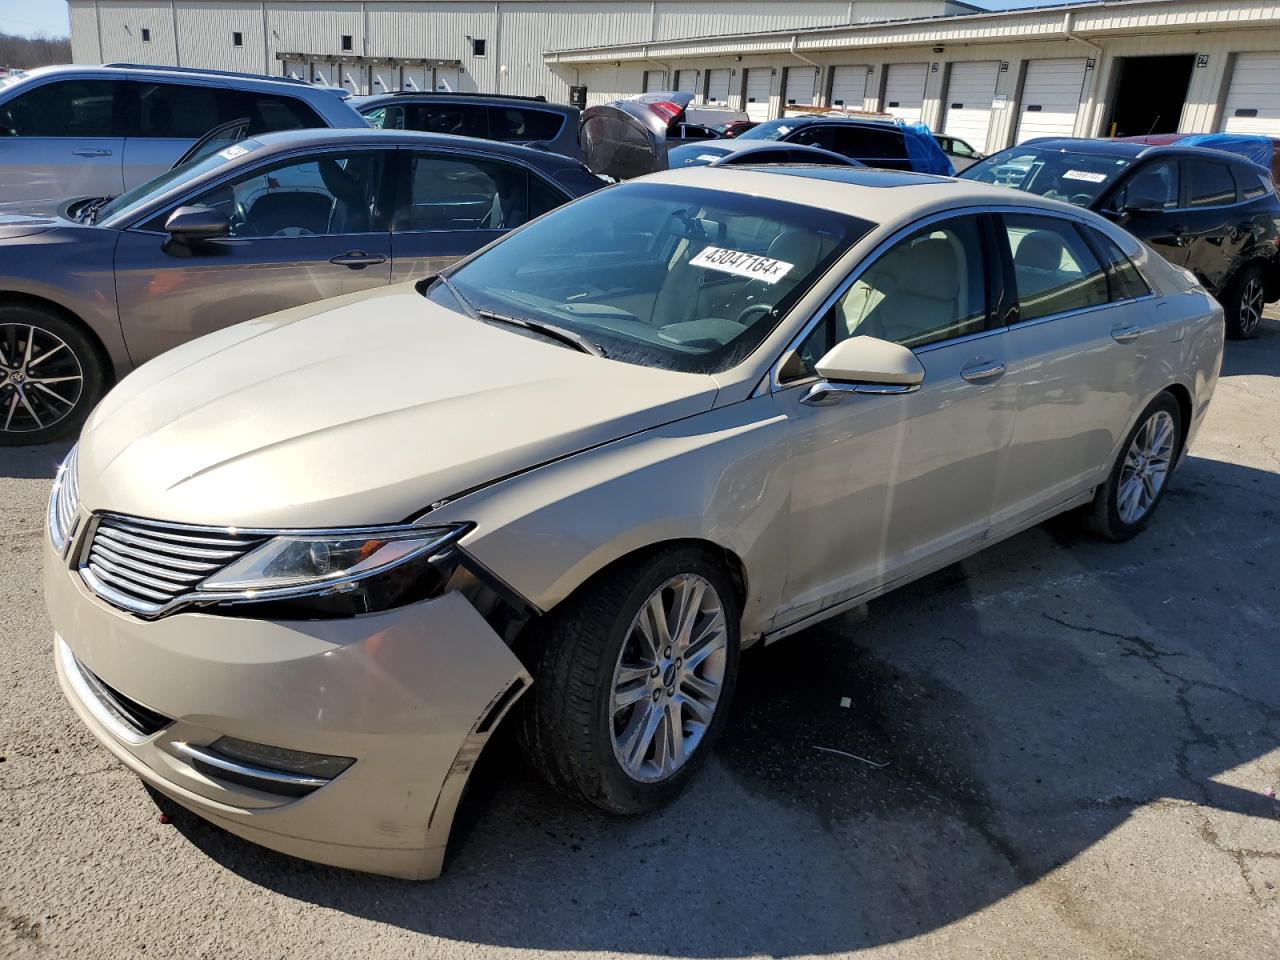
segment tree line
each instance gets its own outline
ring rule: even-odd
[[[29,68],[53,64],[71,63],[71,47],[69,37],[50,38],[41,36],[30,38],[8,34],[0,32],[0,71],[4,68]]]

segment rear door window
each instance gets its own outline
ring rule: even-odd
[[[843,155],[868,162],[879,160],[905,160],[907,156],[904,138],[898,133],[890,129],[883,130],[866,127],[857,127],[851,126],[838,129],[835,150]]]
[[[1002,217],[1012,256],[1019,303],[1019,321],[1024,322],[1062,313],[1106,304],[1110,298],[1105,271],[1073,224],[1057,218],[1007,214]]]
[[[136,87],[138,102],[137,124],[134,135],[147,138],[197,139],[221,123],[219,111],[219,88],[200,85],[164,83],[137,83]]]
[[[409,162],[408,204],[396,213],[393,229],[399,232],[479,230],[506,230],[520,225],[530,218],[529,177],[525,168],[499,161],[443,154],[413,153]]]
[[[1257,171],[1241,166],[1231,168],[1235,178],[1240,200],[1254,200],[1276,191],[1274,187],[1265,175]]]
[[[1095,248],[1101,252],[1105,262],[1110,294],[1109,298],[1113,302],[1142,297],[1151,293],[1150,288],[1134,264],[1109,237],[1096,230],[1086,227],[1079,228],[1086,231]]]
[[[788,142],[797,144],[815,146],[831,150],[835,150],[836,138],[836,132],[834,127],[830,125],[814,125],[803,127],[792,136],[787,138]]]
[[[327,125],[309,105],[295,97],[245,91],[223,90],[222,95],[223,99],[222,114],[225,119],[245,117],[250,120],[248,135],[254,135],[269,132],[323,127]]]
[[[405,129],[433,133],[488,139],[489,131],[486,108],[467,104],[442,104],[410,104],[405,107]]]
[[[30,137],[97,138],[123,138],[131,110],[133,93],[132,85],[122,81],[77,79],[51,82],[20,93],[0,108],[0,133],[10,136]]]
[[[493,107],[488,109],[489,137],[495,140],[527,142],[553,140],[558,136],[563,126],[564,118],[550,111],[519,107]],[[470,134],[476,136],[481,134]]]
[[[1226,205],[1236,202],[1236,185],[1229,168],[1225,163],[1200,160],[1188,160],[1183,162],[1187,178],[1188,206],[1193,207]]]

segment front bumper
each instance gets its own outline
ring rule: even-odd
[[[176,802],[233,833],[280,852],[331,865],[404,878],[425,879],[439,875],[456,803],[476,758],[503,714],[532,681],[515,656],[468,602],[457,592],[388,612],[343,620],[275,622],[189,612],[147,622],[120,611],[94,596],[45,537],[45,585],[47,607],[55,632],[55,660],[63,693],[92,732],[134,773]],[[207,765],[193,764],[190,747],[205,748],[223,736],[292,750],[354,758],[356,762],[330,781],[302,797],[281,796],[217,777]],[[80,667],[126,697],[173,721],[149,736],[129,736],[78,671]]]

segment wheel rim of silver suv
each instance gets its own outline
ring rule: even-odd
[[[616,663],[611,690],[611,733],[615,757],[626,773],[636,781],[653,782],[669,778],[686,764],[707,732],[721,698],[727,661],[728,640],[723,603],[711,583],[699,575],[683,574],[667,580],[652,593],[634,617]]]

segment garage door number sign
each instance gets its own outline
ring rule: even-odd
[[[702,251],[689,261],[691,265],[763,281],[770,284],[774,284],[786,276],[795,264],[771,258],[712,246],[707,246]]]

